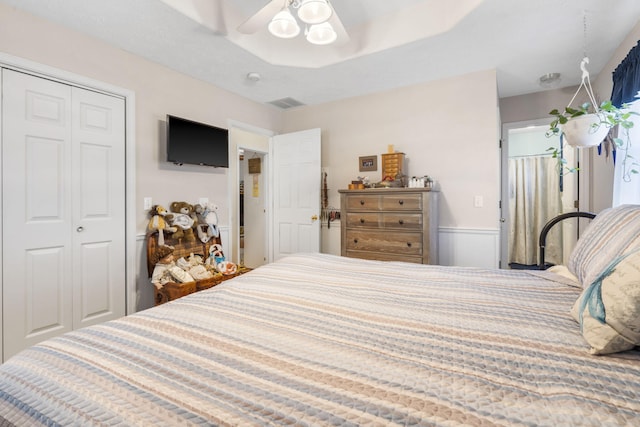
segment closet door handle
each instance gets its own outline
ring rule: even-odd
[[[78,226],[76,230],[77,232],[81,232],[85,229],[81,226],[80,226],[79,227]]]

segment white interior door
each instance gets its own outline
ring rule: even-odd
[[[320,252],[320,224],[319,217],[320,213],[321,161],[321,129],[312,129],[293,133],[279,135],[272,137],[272,151],[274,184],[273,241],[273,260],[298,252]]]
[[[3,70],[2,196],[3,216],[3,324],[4,360],[21,350],[42,340],[85,325],[122,316],[125,312],[124,171],[124,100],[9,70]]]

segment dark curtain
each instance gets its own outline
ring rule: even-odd
[[[627,56],[618,66],[613,73],[613,88],[611,98],[612,103],[619,108],[624,103],[628,103],[636,100],[636,96],[640,88],[640,41],[638,44],[631,49]]]

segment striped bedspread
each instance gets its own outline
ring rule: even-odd
[[[28,349],[0,366],[0,425],[153,425],[234,425],[356,426],[425,425],[583,426],[640,425],[640,352],[633,351],[611,356],[591,356],[569,311],[580,290],[563,283],[522,271],[486,270],[358,260],[318,254],[299,254],[255,270],[219,286],[125,318],[70,333]]]

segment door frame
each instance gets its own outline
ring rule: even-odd
[[[228,128],[230,129],[229,148],[228,190],[229,198],[228,218],[229,226],[229,238],[228,247],[224,248],[227,253],[231,254],[231,261],[237,263],[240,261],[240,247],[239,243],[240,237],[239,214],[239,183],[240,179],[239,152],[241,148],[250,150],[260,152],[265,154],[265,182],[267,194],[267,212],[265,217],[267,228],[266,232],[267,240],[267,262],[272,262],[273,256],[271,248],[272,236],[270,195],[272,186],[272,173],[269,167],[270,161],[269,157],[271,141],[271,137],[276,134],[274,131],[262,128],[235,120],[228,119]],[[238,140],[233,131],[234,128],[241,131],[250,133],[265,137],[266,145],[246,143]]]
[[[136,170],[135,153],[136,149],[135,130],[135,93],[131,90],[100,81],[33,61],[0,52],[0,67],[30,74],[39,77],[121,98],[125,100],[125,257],[125,296],[126,316],[136,311],[137,294],[136,283],[137,260],[136,247]],[[3,237],[1,222],[2,209],[0,205],[0,241]],[[4,284],[0,275],[0,290]],[[0,263],[2,260],[2,250],[0,244]],[[0,328],[2,323],[0,315]]]
[[[247,264],[247,254],[251,252],[251,248],[256,245],[246,244],[252,240],[246,238],[252,234],[247,232],[247,213],[252,211],[251,204],[246,202],[252,198],[253,186],[253,182],[244,179],[244,212],[245,216],[244,221],[244,254],[243,258],[245,266],[252,268],[271,262],[270,247],[271,237],[270,239],[271,207],[269,204],[272,197],[271,164],[270,166],[271,157],[268,152],[257,150],[253,148],[242,147],[244,151],[245,160],[250,153],[258,154],[261,159],[261,167],[262,183],[258,190],[264,203],[255,206],[254,213],[258,210],[262,209],[264,213],[260,216],[264,234],[264,240],[261,244],[262,248],[260,248],[263,258],[260,264]],[[244,178],[256,175],[247,174],[248,170],[244,170]],[[242,248],[238,245],[239,250]]]
[[[509,148],[509,131],[530,127],[548,126],[551,121],[547,118],[541,118],[515,122],[503,123],[502,128],[500,150],[500,163],[501,167],[500,178],[500,268],[507,269],[509,249],[508,244],[508,235],[510,224],[510,215],[508,201],[509,177],[508,170]],[[589,181],[587,178],[589,175],[589,150],[577,150],[577,160],[580,170],[577,174],[578,187],[577,196],[581,206],[590,206],[590,198]]]

